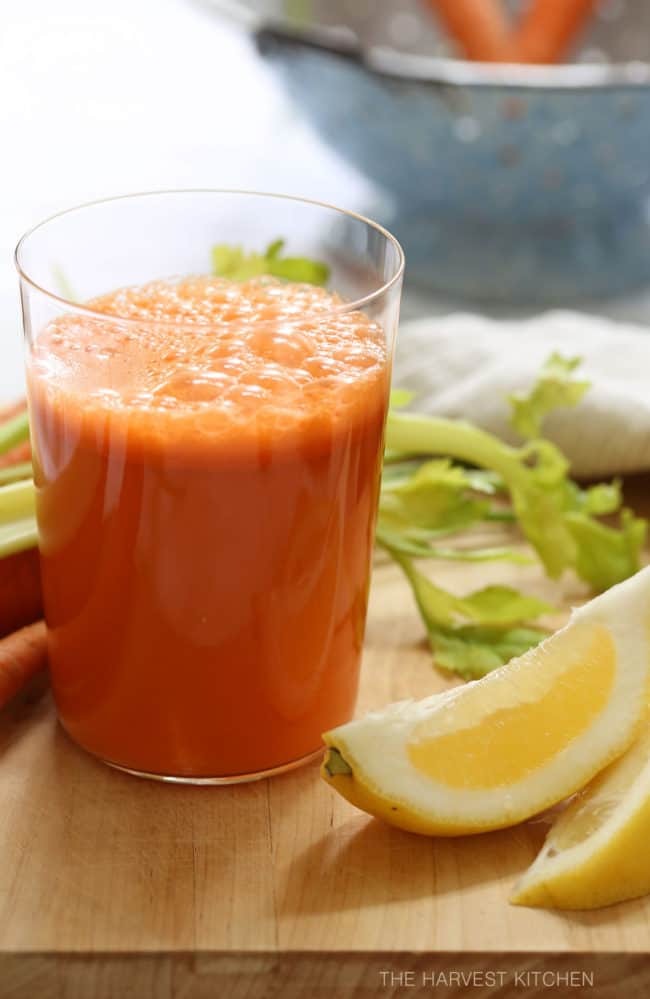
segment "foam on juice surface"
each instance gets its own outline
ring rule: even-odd
[[[51,322],[36,340],[29,373],[54,404],[59,394],[70,403],[74,397],[97,417],[103,412],[119,423],[128,417],[130,426],[155,422],[159,432],[181,431],[190,419],[194,432],[219,435],[242,423],[259,434],[326,421],[329,429],[367,407],[369,399],[387,384],[387,358],[383,329],[361,312],[340,312],[343,301],[335,294],[310,285],[284,283],[271,278],[258,278],[241,284],[209,276],[157,282],[117,290],[86,303],[93,313],[68,313]]]

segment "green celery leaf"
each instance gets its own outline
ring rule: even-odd
[[[269,244],[264,255],[267,260],[272,260],[278,258],[285,245],[286,240],[279,238]]]
[[[572,377],[574,371],[581,362],[581,358],[565,358],[554,352],[545,364],[535,385],[528,394],[516,393],[509,396],[508,400],[511,406],[511,426],[525,438],[533,439],[541,436],[541,425],[544,418],[548,413],[558,408],[576,406],[590,386],[588,381],[575,381]]]
[[[501,585],[490,585],[459,599],[458,608],[460,613],[479,623],[491,626],[510,625],[520,621],[532,620],[555,609],[550,604],[533,596],[528,596],[510,587]]]
[[[396,553],[395,557],[408,579],[427,625],[448,627],[455,624],[471,622],[488,626],[511,625],[522,621],[531,620],[554,610],[552,606],[536,597],[525,595],[510,587],[499,585],[488,586],[464,596],[457,596],[436,585],[413,565],[412,560]]]
[[[211,251],[213,273],[217,276],[222,276],[234,281],[244,281],[268,273],[268,263],[265,257],[256,253],[245,254],[241,248],[221,244],[213,247]]]
[[[376,543],[391,553],[398,552],[415,558],[429,558],[434,556],[433,541],[455,533],[455,528],[436,530],[421,529],[416,527],[410,528],[406,526],[402,527],[398,524],[390,524],[380,517],[376,529]]]
[[[414,567],[412,560],[397,552],[392,552],[393,556],[403,570],[412,587],[417,604],[426,627],[436,664],[467,679],[476,678],[509,661],[513,656],[521,654],[545,637],[543,630],[526,627],[524,623],[552,610],[551,606],[535,597],[525,595],[507,586],[489,586],[460,598],[437,586]]]
[[[211,253],[212,272],[218,276],[227,276],[236,271],[241,264],[244,255],[240,247],[235,247],[225,244],[220,244],[212,246]]]
[[[397,560],[404,570],[413,590],[420,611],[428,630],[438,627],[452,628],[458,617],[458,598],[449,592],[435,585],[423,574],[418,571],[402,556]]]
[[[513,508],[521,527],[529,541],[533,544],[549,576],[557,579],[564,570],[577,564],[577,545],[564,517],[566,491],[565,487],[568,463],[557,447],[547,441],[535,441],[516,452],[520,464],[509,484]]]
[[[608,515],[616,512],[621,508],[622,496],[621,484],[619,480],[614,480],[609,483],[600,483],[583,489],[568,479],[566,484],[567,494],[567,508],[596,516]]]
[[[429,532],[416,529],[400,531],[392,531],[380,522],[377,527],[376,536],[376,543],[390,552],[397,552],[411,557],[422,558],[433,558],[441,560],[471,562],[506,561],[514,564],[525,565],[532,563],[531,557],[514,549],[501,546],[487,546],[479,548],[449,548],[431,544],[435,538],[447,536],[453,531]]]
[[[547,635],[543,632],[534,628],[517,627],[502,629],[491,629],[472,626],[451,630],[429,629],[429,637],[436,665],[469,681],[480,678],[536,645]]]
[[[635,573],[640,567],[640,555],[647,535],[647,523],[644,519],[638,518],[627,508],[621,512],[620,529],[610,527],[595,520],[583,513],[567,512],[565,519],[577,547],[577,573],[596,590],[603,591]]]
[[[330,273],[329,267],[324,263],[306,258],[280,256],[286,242],[282,239],[277,239],[270,244],[263,255],[255,252],[245,253],[241,247],[227,244],[217,244],[211,249],[212,272],[217,276],[222,276],[234,281],[242,281],[265,275],[270,275],[289,281],[319,285],[327,284]]]
[[[326,264],[304,258],[288,257],[281,259],[274,259],[268,262],[268,274],[289,281],[322,286],[326,284],[329,278],[330,270]]]
[[[489,504],[484,500],[478,500],[468,494],[469,483],[466,470],[446,459],[436,459],[421,464],[407,478],[392,478],[383,484],[380,501],[380,522],[388,529],[398,530],[402,527],[421,527],[437,530],[455,530],[483,520],[489,509]]]

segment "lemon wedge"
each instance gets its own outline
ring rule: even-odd
[[[568,909],[591,909],[647,894],[650,890],[650,731],[648,728],[631,749],[599,775],[570,803],[554,824],[538,857],[515,886],[511,900],[513,904]]]
[[[535,648],[479,681],[418,701],[401,701],[324,734],[328,748],[321,774],[340,793],[359,808],[407,830],[434,835],[454,835],[479,832],[515,824],[570,796],[629,748],[644,723],[650,689],[650,567],[574,611],[567,625]]]

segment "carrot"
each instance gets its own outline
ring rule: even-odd
[[[39,557],[37,549],[33,548],[0,559],[0,639],[11,632],[35,621],[43,615],[41,590]]]
[[[47,665],[47,643],[45,622],[38,621],[0,640],[0,709],[36,674]]]
[[[480,61],[503,61],[503,54],[506,49],[509,35],[509,23],[499,0],[426,0],[427,4],[441,20],[450,36],[457,42],[463,53],[468,59]]]
[[[596,5],[597,0],[531,0],[530,5],[521,18],[517,27],[510,36],[504,61],[527,63],[554,63],[563,58]]]

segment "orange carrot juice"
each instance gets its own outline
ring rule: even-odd
[[[388,364],[383,330],[361,312],[343,312],[339,298],[323,289],[260,278],[244,283],[199,277],[120,290],[88,303],[88,311],[54,319],[37,339],[28,368],[43,581],[53,687],[62,724],[80,745],[108,762],[146,774],[198,778],[242,776],[292,764],[319,749],[321,732],[351,717],[357,690],[388,389]]]

